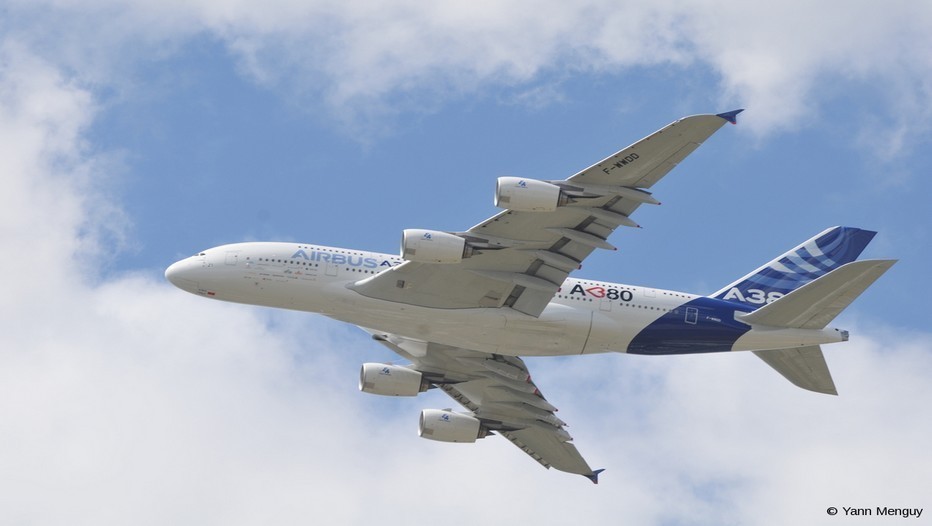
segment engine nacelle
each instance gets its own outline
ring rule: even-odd
[[[472,416],[447,410],[426,409],[421,412],[419,420],[419,437],[444,442],[469,443],[475,442],[479,438],[483,438],[488,434],[488,430],[482,426],[479,420]]]
[[[464,238],[445,232],[417,229],[407,229],[403,231],[401,257],[406,260],[423,263],[455,264],[472,255],[473,249],[466,242]]]
[[[543,181],[524,178],[512,177],[499,177],[497,181],[494,203],[496,207],[510,210],[532,212],[549,212],[567,204],[570,198],[557,186]]]
[[[364,363],[360,371],[359,388],[362,392],[388,396],[414,396],[421,392],[426,391],[429,385],[421,373],[406,367],[385,364],[371,363]]]

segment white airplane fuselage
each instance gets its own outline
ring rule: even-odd
[[[166,271],[166,277],[178,287],[195,294],[224,301],[318,313],[348,323],[413,339],[492,353],[519,356],[544,356],[612,352],[628,352],[640,354],[677,354],[749,350],[783,349],[844,341],[848,333],[831,328],[817,330],[751,326],[736,319],[736,315],[753,310],[740,304],[686,293],[574,278],[568,278],[538,319],[509,308],[436,309],[370,298],[351,290],[348,285],[381,272],[388,272],[403,261],[399,256],[295,243],[252,242],[218,246],[177,262]]]

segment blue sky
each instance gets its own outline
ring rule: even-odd
[[[453,502],[462,521],[491,516],[546,522],[577,517],[651,524],[758,522],[763,508],[779,523],[827,521],[826,506],[926,506],[928,485],[932,354],[927,309],[932,218],[928,210],[932,93],[931,10],[902,2],[878,14],[870,3],[845,3],[845,10],[797,1],[761,9],[726,0],[666,5],[476,3],[423,6],[403,1],[338,5],[283,0],[259,6],[204,0],[179,4],[102,1],[80,3],[10,2],[0,26],[0,229],[12,252],[1,264],[9,283],[0,305],[0,463],[1,522],[117,524],[304,523],[309,517],[341,523],[364,523],[371,509],[396,509],[403,498],[417,498],[428,515],[448,513]],[[638,209],[639,230],[621,230],[611,239],[620,251],[592,255],[577,276],[703,293],[711,292],[831,225],[852,225],[880,232],[864,255],[901,261],[836,321],[852,331],[852,342],[826,350],[841,397],[823,397],[794,388],[750,356],[647,357],[609,356],[528,360],[536,381],[570,424],[578,447],[594,466],[609,468],[600,487],[537,466],[504,440],[488,439],[468,448],[427,442],[412,431],[419,409],[453,405],[436,392],[409,400],[382,399],[355,392],[359,363],[394,358],[355,329],[314,316],[208,302],[173,289],[161,276],[167,264],[206,247],[244,240],[290,240],[395,253],[403,228],[463,230],[492,215],[495,177],[564,178],[684,115],[747,108],[652,190],[664,205]]]

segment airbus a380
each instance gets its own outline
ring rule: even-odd
[[[463,232],[404,229],[400,256],[287,242],[250,242],[218,246],[172,264],[166,271],[167,280],[185,291],[217,300],[314,312],[361,327],[376,340],[410,362],[406,365],[365,363],[360,372],[359,387],[363,392],[393,396],[411,396],[438,387],[467,410],[423,410],[419,420],[419,436],[445,442],[471,442],[497,432],[545,467],[580,474],[597,483],[600,470],[593,470],[579,453],[556,410],[537,388],[520,356],[550,356],[613,352],[656,355],[751,351],[798,387],[821,393],[838,394],[819,346],[848,340],[848,332],[827,325],[896,261],[856,259],[876,233],[852,227],[829,228],[709,296],[568,277],[595,249],[614,249],[607,239],[617,227],[639,227],[631,218],[640,205],[660,203],[647,191],[726,122],[736,123],[737,111],[684,117],[565,180],[545,181],[513,177],[499,177],[493,202],[504,211]]]

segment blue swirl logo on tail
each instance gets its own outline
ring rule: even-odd
[[[821,233],[746,276],[715,293],[712,297],[753,306],[758,306],[775,301],[784,295],[809,282],[820,277],[837,268],[856,259],[873,238],[876,232],[850,227],[834,227]]]

